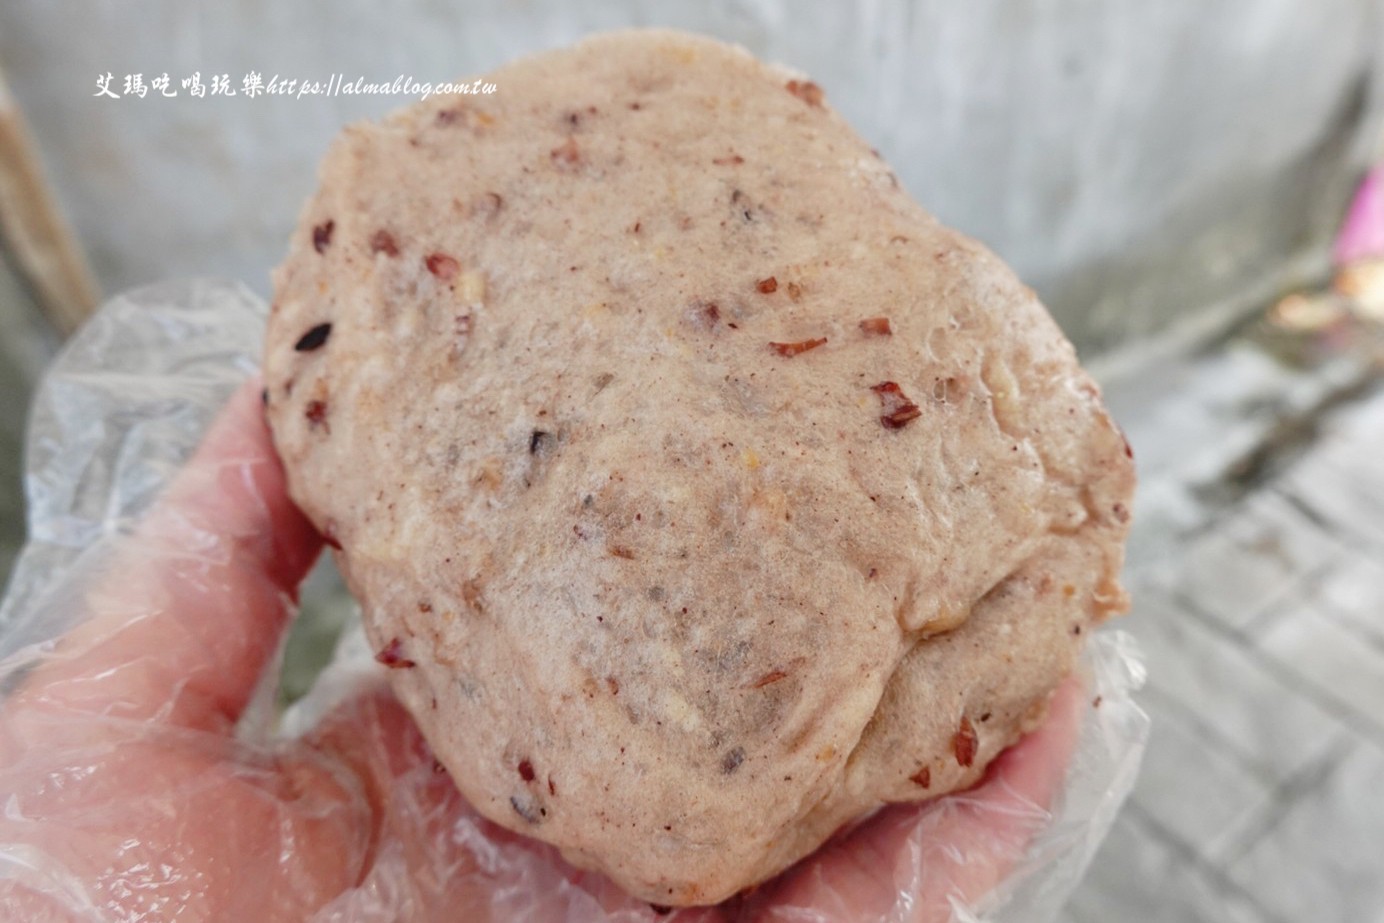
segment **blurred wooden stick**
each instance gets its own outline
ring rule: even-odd
[[[18,106],[0,73],[0,240],[21,277],[27,282],[38,304],[63,336],[75,330],[95,308],[99,293],[81,247],[63,217],[45,181],[37,151]]]

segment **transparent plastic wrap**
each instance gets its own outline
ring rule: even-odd
[[[0,792],[0,917],[19,919],[148,920],[177,919],[700,921],[1051,921],[1076,884],[1134,781],[1147,734],[1147,718],[1131,698],[1144,676],[1132,639],[1118,631],[1099,632],[1087,647],[1080,680],[1058,690],[1047,725],[998,759],[980,787],[919,806],[890,807],[842,834],[789,871],[720,907],[668,910],[627,897],[601,876],[567,866],[554,849],[498,828],[465,805],[386,685],[357,625],[347,630],[332,662],[308,695],[279,716],[271,710],[284,633],[294,611],[297,587],[319,549],[319,540],[288,500],[261,418],[255,374],[266,307],[244,286],[202,281],[145,288],[111,301],[64,350],[40,388],[30,425],[27,471],[30,536],[0,610]]]

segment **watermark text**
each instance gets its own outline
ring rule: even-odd
[[[481,79],[465,82],[424,82],[407,75],[400,75],[389,81],[369,81],[363,76],[350,81],[344,73],[331,74],[325,81],[274,74],[267,79],[260,72],[250,71],[243,75],[239,83],[233,83],[229,74],[209,74],[204,78],[199,70],[177,81],[166,72],[145,80],[144,73],[126,73],[119,78],[111,72],[97,75],[93,96],[116,99],[129,98],[169,98],[185,95],[195,98],[240,96],[244,98],[279,97],[299,98],[374,95],[409,96],[423,99],[440,94],[490,95],[497,91],[496,85]]]

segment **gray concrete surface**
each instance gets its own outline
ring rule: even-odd
[[[1251,342],[1240,338],[1225,348],[1169,367],[1156,379],[1116,386],[1110,396],[1128,430],[1143,472],[1128,571],[1135,607],[1123,624],[1144,645],[1151,677],[1142,701],[1153,718],[1152,735],[1136,790],[1065,914],[1067,923],[1300,923],[1377,923],[1384,920],[1384,463],[1384,390],[1371,354],[1338,356],[1301,370],[1283,366]]]

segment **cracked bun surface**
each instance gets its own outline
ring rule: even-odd
[[[1091,627],[1126,605],[1118,581],[1134,477],[1128,446],[1058,328],[1035,297],[991,252],[928,216],[808,79],[758,62],[741,49],[681,33],[640,31],[604,35],[492,71],[496,93],[429,98],[374,124],[353,124],[333,143],[276,282],[265,355],[270,421],[295,499],[329,540],[396,690],[468,801],[495,822],[557,845],[572,863],[604,872],[634,894],[659,904],[713,903],[779,872],[849,822],[885,803],[926,799],[976,783],[992,758],[1038,722]]]

